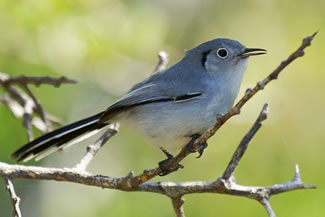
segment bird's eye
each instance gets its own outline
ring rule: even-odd
[[[223,59],[227,57],[228,55],[228,50],[225,48],[219,48],[217,51],[218,58],[219,57]]]

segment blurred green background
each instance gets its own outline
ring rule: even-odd
[[[183,57],[184,51],[213,38],[226,37],[238,40],[248,47],[261,47],[268,50],[268,55],[251,58],[241,90],[240,97],[246,88],[250,87],[263,78],[300,45],[302,38],[319,30],[311,48],[306,49],[306,56],[296,61],[285,70],[278,80],[273,82],[246,105],[240,115],[230,120],[209,143],[209,147],[202,158],[197,160],[193,154],[184,160],[185,169],[165,177],[157,177],[152,181],[213,180],[221,175],[239,141],[250,127],[264,103],[268,102],[270,106],[269,118],[253,140],[236,173],[238,183],[248,185],[267,185],[286,182],[292,178],[295,164],[299,163],[304,183],[318,185],[318,190],[301,190],[274,196],[271,203],[278,216],[294,217],[301,216],[323,217],[325,196],[324,147],[325,65],[324,56],[325,0],[220,1],[198,0],[133,0],[55,0],[42,1],[38,0],[1,0],[0,5],[0,71],[13,75],[48,76],[65,76],[80,81],[75,85],[65,85],[57,89],[51,86],[33,87],[34,92],[46,109],[68,123],[103,110],[126,91],[133,84],[149,76],[157,62],[157,53],[162,49],[168,52],[171,65]],[[163,196],[146,193],[128,193],[74,184],[44,181],[14,180],[16,191],[22,199],[21,208],[24,216],[40,217],[73,216],[83,217],[90,216],[174,216],[170,200]],[[138,173],[147,168],[152,168],[164,157],[157,148],[148,144],[131,129],[124,126],[119,134],[109,141],[90,165],[89,172],[114,176],[126,175],[131,170]],[[252,200],[222,195],[200,194],[186,196],[185,210],[186,216],[267,216],[261,205]],[[9,157],[12,152],[28,140],[21,120],[16,120],[4,106],[0,104],[0,161],[14,163]],[[57,167],[73,167],[84,153],[86,145],[95,140],[97,136],[64,152],[57,153],[39,162],[31,162],[27,164]],[[0,216],[11,216],[12,207],[2,180],[0,186]]]

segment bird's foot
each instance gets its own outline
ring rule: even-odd
[[[158,163],[160,170],[161,168],[161,174],[160,172],[159,176],[163,176],[168,175],[168,174],[177,170],[180,168],[184,168],[184,166],[180,164],[176,164],[176,165],[172,167],[171,168],[170,163],[174,158],[174,156],[169,152],[163,148],[160,148],[167,157],[167,159],[162,161]]]
[[[201,135],[199,134],[194,134],[193,136],[192,134],[192,138],[191,140],[186,146],[187,151],[189,151],[191,153],[196,153],[194,152],[198,151],[193,149],[193,145],[197,138],[198,139]],[[208,143],[206,141],[204,144],[200,144],[199,147],[199,151],[198,149],[199,155],[197,158],[200,158],[203,154],[204,150],[208,147]]]

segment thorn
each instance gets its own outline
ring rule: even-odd
[[[261,122],[267,119],[269,112],[269,108],[267,103],[265,103],[261,112],[259,116],[258,121]]]
[[[306,39],[308,40],[312,40],[318,33],[318,31],[316,31],[316,32],[312,34],[312,35],[307,37]]]
[[[301,181],[301,178],[299,166],[297,163],[295,166],[295,174],[293,180],[300,181]]]
[[[315,33],[310,36],[308,36],[303,39],[303,43],[306,43],[307,46],[310,46],[311,44],[311,42],[318,33],[318,31],[315,32]]]

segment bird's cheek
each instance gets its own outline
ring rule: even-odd
[[[218,63],[215,59],[214,59],[211,58],[207,60],[205,66],[207,71],[210,72],[218,72],[220,69],[220,67]]]
[[[217,65],[213,64],[208,64],[206,68],[208,72],[218,72],[219,71],[219,67]]]

